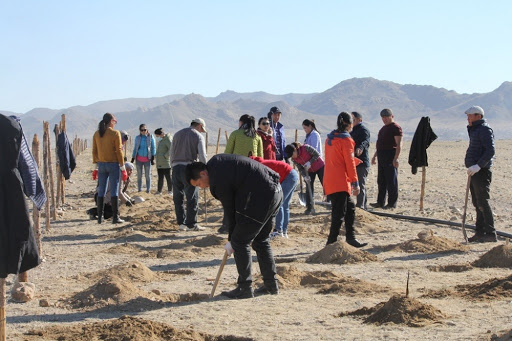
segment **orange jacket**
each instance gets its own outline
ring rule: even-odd
[[[120,132],[109,127],[107,128],[103,137],[100,137],[99,132],[100,131],[96,131],[93,137],[93,148],[92,152],[93,158],[93,163],[102,162],[118,162],[120,166],[124,166],[124,156],[122,150],[122,145],[121,136]]]
[[[354,147],[355,143],[348,133],[339,133],[333,130],[327,137],[325,144],[325,163],[323,183],[324,190],[326,195],[339,192],[346,192],[351,194],[351,186],[358,186],[358,181],[356,169],[356,165],[362,162],[354,157]]]

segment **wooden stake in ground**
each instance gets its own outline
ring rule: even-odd
[[[6,302],[6,282],[5,278],[0,278],[0,341],[6,341],[6,314],[5,310]]]
[[[466,243],[468,243],[468,239],[465,227],[466,217],[467,212],[467,208],[469,193],[471,181],[471,177],[472,176],[468,175],[466,190],[465,195],[465,201],[463,213],[462,222],[462,230],[464,239]]]
[[[410,274],[408,270],[407,281],[406,286],[406,290],[405,297],[408,298],[409,296],[409,278]]]
[[[52,214],[53,220],[56,220],[56,207],[57,203],[56,202],[55,189],[53,170],[53,166],[51,154],[51,142],[49,126],[49,122],[44,122],[45,126],[46,140],[46,149],[48,166],[51,197],[52,203],[51,201],[52,207]],[[47,230],[49,229],[49,225],[47,225]]]
[[[419,210],[422,211],[423,211],[424,205],[425,185],[426,181],[426,167],[424,166],[422,166],[422,179],[420,195],[420,206]]]
[[[228,139],[229,139],[227,131],[225,130],[226,144],[227,144]]]
[[[217,141],[215,154],[218,154],[220,139],[221,133],[221,129],[220,127],[218,133],[218,137]]]
[[[40,221],[40,212],[36,205],[37,204],[33,204],[33,226],[34,232],[38,247],[39,253],[42,256],[41,236]],[[35,161],[37,165],[38,169],[40,169],[40,159],[39,155],[40,153],[40,146],[37,134],[34,134],[32,145],[32,153]]]
[[[56,199],[56,204],[55,209],[56,211],[57,207],[61,205],[61,191],[62,189],[61,184],[62,174],[59,162],[58,153],[57,140],[58,142],[58,136],[60,133],[60,126],[56,124],[54,127],[55,139],[56,146],[55,147],[56,170],[56,184],[57,188]]]
[[[225,265],[229,256],[227,251],[225,251],[222,261],[217,274],[212,290],[210,296],[210,298],[213,298],[216,288],[217,287],[220,280],[221,275]]]

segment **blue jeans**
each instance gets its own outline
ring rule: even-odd
[[[173,198],[178,225],[184,224],[190,228],[194,227],[197,223],[198,209],[199,189],[187,183],[185,173],[186,165],[175,165],[172,169]],[[186,214],[184,207],[184,200],[186,196]]]
[[[120,167],[119,163],[115,162],[98,162],[98,197],[104,197],[107,191],[107,182],[110,181],[110,190],[111,196],[117,196],[119,192],[120,174],[121,174]]]
[[[136,161],[137,175],[137,179],[138,191],[141,192],[142,190],[142,171],[144,167],[144,171],[146,183],[146,192],[149,193],[151,188],[151,165],[150,161],[144,162]]]
[[[289,174],[284,180],[281,184],[283,195],[283,200],[276,217],[276,221],[275,230],[278,232],[287,233],[288,226],[289,220],[289,204],[293,193],[296,187],[299,180],[299,177],[297,171],[293,169]]]

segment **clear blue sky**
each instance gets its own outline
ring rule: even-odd
[[[264,91],[275,94],[321,92],[344,80],[355,77],[372,77],[404,84],[427,84],[463,93],[490,92],[504,81],[512,81],[512,1],[293,1],[111,1],[107,0],[73,1],[14,1],[2,0],[0,6],[0,109],[23,113],[35,107],[59,109],[75,105],[87,105],[102,100],[135,97],[156,97],[179,93],[186,94],[194,92],[206,96],[215,96],[228,89],[239,92]]]

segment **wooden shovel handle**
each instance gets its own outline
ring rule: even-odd
[[[223,258],[221,263],[215,280],[210,296],[210,298],[213,298],[214,294],[218,284],[224,267],[227,261],[227,259],[229,256],[227,251],[225,251]]]

